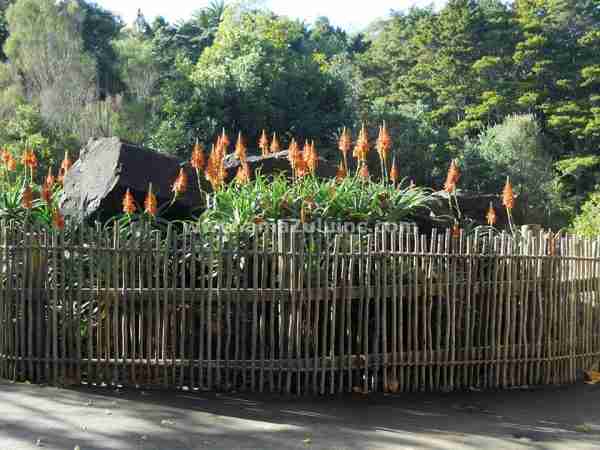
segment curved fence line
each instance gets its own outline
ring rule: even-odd
[[[1,226],[0,377],[37,383],[147,385],[193,389],[267,391],[303,394],[349,392],[479,389],[573,382],[580,371],[596,367],[600,359],[600,241],[529,233],[515,237],[486,230],[452,236],[450,232],[421,235],[414,228],[379,228],[361,233],[291,228],[283,224],[259,226],[240,237],[222,233],[202,234],[186,229],[158,232],[140,224],[122,228],[83,227],[67,233],[27,229],[9,223]]]

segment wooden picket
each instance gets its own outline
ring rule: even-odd
[[[488,230],[457,236],[436,229],[427,237],[412,227],[383,224],[370,230],[342,231],[332,227],[321,230],[282,222],[271,225],[257,225],[244,234],[201,233],[187,226],[159,231],[137,224],[122,228],[83,227],[65,232],[30,229],[9,222],[1,225],[0,304],[0,377],[38,383],[177,387],[193,389],[319,394],[350,392],[486,389],[524,385],[571,383],[582,370],[597,367],[600,360],[600,241],[530,232],[513,236]]]

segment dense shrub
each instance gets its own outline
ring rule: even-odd
[[[591,194],[588,199],[583,205],[580,214],[574,219],[573,228],[576,234],[586,237],[596,237],[600,236],[600,192],[597,191]]]

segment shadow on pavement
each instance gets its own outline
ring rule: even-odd
[[[184,391],[116,390],[112,388],[91,388],[63,389],[0,382],[0,449],[72,449],[77,445],[82,449],[266,449],[504,449],[536,448],[543,449],[600,449],[600,387],[584,385],[555,388],[485,392],[464,392],[444,394],[420,393],[389,395],[296,398],[236,393],[211,393]]]

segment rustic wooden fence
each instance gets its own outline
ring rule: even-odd
[[[600,241],[529,234],[517,237],[487,231],[454,237],[448,232],[419,235],[417,229],[382,226],[367,232],[293,230],[283,224],[257,227],[243,238],[173,229],[157,232],[138,225],[123,229],[82,228],[65,233],[31,230],[7,224],[1,227],[0,377],[56,384],[111,384],[327,394],[352,391],[402,391],[500,387],[573,382],[579,370],[593,367],[600,360]]]

